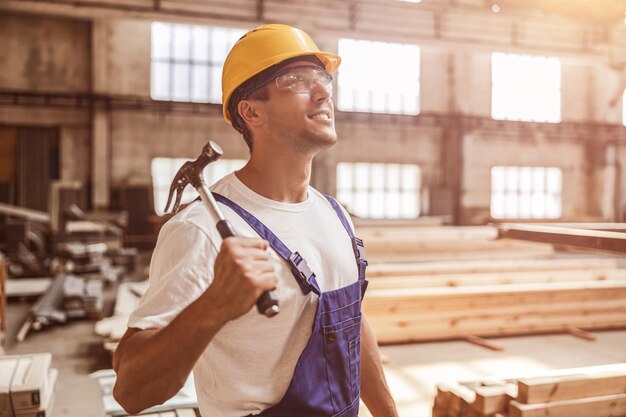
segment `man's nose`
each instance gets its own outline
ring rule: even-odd
[[[321,81],[315,81],[311,91],[311,99],[315,101],[319,101],[323,102],[327,101],[331,98],[333,93],[333,89],[332,82],[327,84]]]

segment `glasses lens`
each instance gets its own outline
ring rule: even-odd
[[[313,67],[299,68],[295,67],[293,70],[283,74],[276,78],[276,84],[279,89],[284,90],[290,90],[296,93],[309,93],[314,87],[317,82],[327,89],[331,86],[332,76],[322,69],[321,68]]]

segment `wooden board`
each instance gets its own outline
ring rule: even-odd
[[[554,255],[554,249],[552,245],[539,243],[508,245],[502,245],[497,241],[493,241],[478,250],[452,250],[442,245],[438,250],[430,251],[413,251],[405,253],[400,252],[380,253],[369,251],[366,246],[367,260],[372,263],[405,263],[428,262],[442,261],[497,260],[501,259],[512,260],[529,259],[548,258]]]
[[[364,240],[366,244],[380,242],[394,241],[411,242],[420,242],[425,243],[432,242],[466,240],[472,241],[489,240],[498,239],[498,229],[490,226],[454,226],[432,227],[415,226],[395,227],[365,227],[361,226],[356,228],[356,235],[360,238]]]
[[[554,417],[617,417],[626,415],[626,394],[618,394],[616,395],[610,395],[547,403],[533,404],[522,404],[516,401],[510,401],[509,406],[509,417],[543,417],[547,416]]]
[[[370,263],[367,269],[367,278],[393,276],[410,276],[481,273],[549,271],[568,270],[613,269],[617,268],[617,263],[614,259],[582,258],[572,259],[529,259],[521,261],[517,260],[473,261],[390,264],[380,264]]]
[[[626,372],[620,370],[598,374],[583,374],[564,377],[551,377],[527,379],[518,380],[519,395],[516,401],[526,404],[532,404],[577,399],[593,396],[620,394],[626,393]]]
[[[626,280],[626,269],[622,270],[587,270],[553,271],[513,272],[470,274],[438,275],[433,277],[423,276],[404,276],[377,278],[370,279],[368,289],[403,288],[448,287],[476,286],[481,285],[505,285],[531,283],[574,282],[595,281]]]

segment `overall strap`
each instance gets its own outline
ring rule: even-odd
[[[359,280],[365,280],[365,270],[368,264],[366,258],[364,245],[362,240],[356,237],[355,236],[349,222],[339,204],[334,198],[328,195],[324,195],[331,205],[336,213],[351,239],[354,254],[356,259],[359,272]]]
[[[305,259],[297,252],[291,252],[282,241],[261,222],[250,213],[229,199],[213,191],[213,195],[217,201],[225,205],[231,209],[245,221],[263,238],[268,241],[271,247],[288,263],[297,282],[305,295],[312,291],[319,296],[321,291],[315,279],[315,275],[308,265]]]

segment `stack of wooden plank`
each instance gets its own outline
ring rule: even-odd
[[[394,343],[480,336],[502,336],[518,334],[563,331],[575,331],[579,329],[608,329],[626,326],[626,270],[616,269],[615,261],[607,259],[554,259],[517,262],[471,262],[387,265],[375,265],[368,270],[369,288],[364,301],[363,309],[380,343]]]
[[[561,370],[534,377],[498,379],[464,383],[439,384],[433,407],[432,417],[531,417],[613,417],[626,416],[626,363],[620,364]]]
[[[495,227],[483,226],[453,227],[448,226],[434,227],[411,226],[403,227],[364,226],[357,228],[357,236],[364,240],[369,263],[394,263],[457,260],[502,259],[521,259],[550,257],[554,252],[552,245],[511,239],[498,239],[498,231]]]
[[[51,367],[52,356],[49,352],[40,354],[5,356],[0,357],[0,417],[45,417],[51,415],[53,403],[58,381],[58,371]]]

